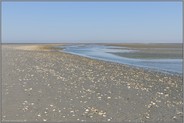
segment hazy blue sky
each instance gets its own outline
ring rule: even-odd
[[[165,42],[182,42],[182,2],[3,2],[2,7],[2,39],[3,43],[11,42],[14,43],[18,42],[25,43],[34,43],[69,42],[128,42],[150,43]]]

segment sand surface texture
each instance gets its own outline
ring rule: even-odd
[[[98,122],[102,121],[119,122],[141,122],[145,121],[150,122],[166,122],[181,123],[183,116],[182,108],[183,104],[182,99],[182,76],[162,73],[145,70],[141,68],[135,68],[127,65],[123,65],[109,62],[101,61],[55,51],[43,50],[35,50],[40,47],[32,48],[25,46],[4,45],[2,51],[2,70],[3,74],[2,83],[2,115],[3,121],[52,121],[69,122],[80,121],[78,122],[87,121]]]

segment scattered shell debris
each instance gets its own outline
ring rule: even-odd
[[[2,83],[2,121],[11,121],[15,119],[20,119],[21,122],[25,120],[28,121],[34,121],[55,122],[59,121],[66,122],[74,121],[85,122],[97,122],[95,121],[104,122],[113,122],[124,121],[139,122],[174,121],[178,122],[182,121],[183,115],[183,96],[183,88],[182,76],[179,74],[171,74],[158,72],[130,66],[86,58],[62,52],[53,52],[37,50],[36,51],[30,50],[25,50],[13,48],[17,46],[6,46],[12,48],[5,48],[2,45],[2,76],[3,74]]]

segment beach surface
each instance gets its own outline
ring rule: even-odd
[[[58,122],[108,122],[159,122],[163,123],[166,122],[181,123],[183,118],[183,99],[182,95],[183,91],[182,74],[170,74],[148,70],[137,67],[87,58],[58,51],[51,47],[54,45],[15,45],[11,44],[2,46],[2,117],[4,122],[19,122],[26,121],[35,122],[39,121]]]

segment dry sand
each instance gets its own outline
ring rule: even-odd
[[[3,74],[2,83],[3,88],[2,93],[2,117],[4,122],[15,121],[15,122],[26,121],[37,122],[35,121],[70,122],[81,122],[85,121],[92,122],[100,122],[104,121],[117,122],[163,122],[161,123],[168,122],[181,123],[183,116],[182,88],[183,84],[181,75],[173,74],[175,75],[156,72],[151,71],[120,64],[96,60],[51,50],[43,50],[40,46],[34,46],[2,45],[2,70]]]

